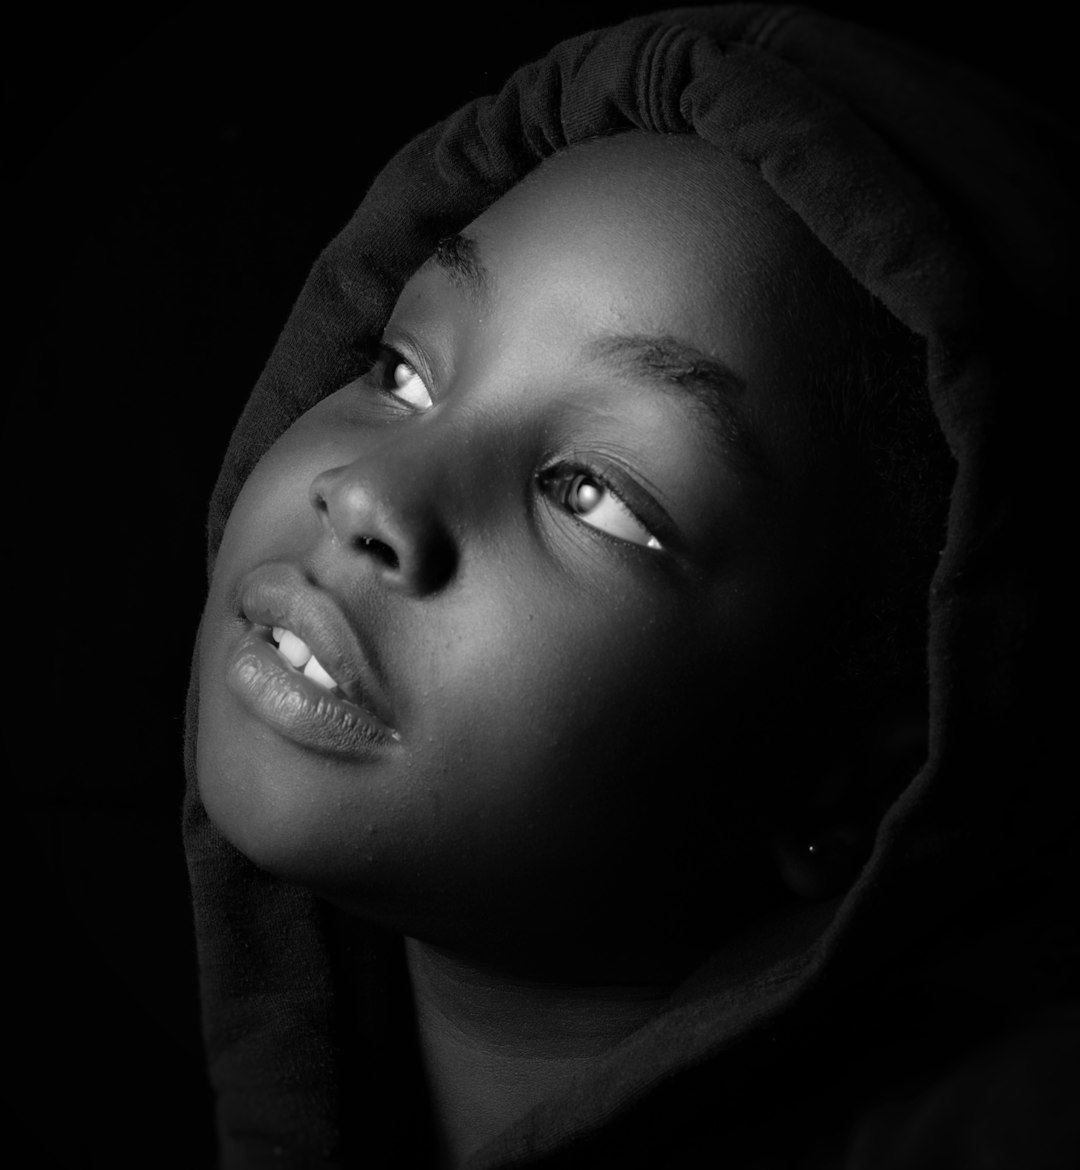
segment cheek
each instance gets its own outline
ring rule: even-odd
[[[322,465],[306,434],[296,425],[264,455],[246,481],[228,518],[214,576],[224,568],[234,575],[238,564],[249,567],[266,557],[268,549],[281,559],[302,556],[318,536],[320,526],[318,517],[309,501],[310,486]]]
[[[658,769],[673,769],[696,750],[691,742],[710,703],[705,687],[715,672],[717,656],[700,624],[649,592],[623,597],[541,586],[528,593],[523,587],[475,590],[473,603],[429,643],[419,662],[426,710],[414,710],[411,721],[430,735],[417,751],[433,770],[442,759],[454,761],[453,774],[443,782],[455,786],[467,819],[479,807],[487,818],[494,804],[522,823],[558,825],[558,836],[575,835],[566,813],[573,808],[584,833],[594,832],[598,820],[614,815],[612,789],[627,794],[639,775],[652,782]],[[631,807],[621,798],[615,805],[628,815]]]
[[[533,590],[496,577],[454,621],[421,661],[429,707],[415,716],[430,738],[417,749],[418,772],[439,776],[444,830],[475,841],[495,831],[525,848],[540,835],[546,850],[570,857],[584,847],[604,857],[631,848],[644,837],[678,839],[694,816],[710,817],[743,805],[762,768],[782,767],[782,754],[799,736],[775,735],[776,728],[794,730],[792,691],[803,689],[797,633],[804,619],[777,611],[774,597],[739,580],[698,592],[660,585],[648,589],[612,574],[608,589],[574,589],[538,578]]]
[[[527,599],[515,590],[477,604],[474,622],[462,620],[427,663],[428,714],[415,720],[425,733],[409,754],[414,797],[406,850],[414,861],[400,888],[403,913],[422,915],[438,905],[440,917],[428,930],[458,929],[481,936],[491,923],[531,922],[536,932],[591,930],[619,920],[624,908],[686,897],[718,841],[738,831],[730,814],[743,779],[736,741],[742,731],[736,719],[726,734],[714,691],[725,658],[707,640],[715,630],[646,594],[613,606],[611,599],[540,590]]]

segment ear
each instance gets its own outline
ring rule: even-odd
[[[877,828],[884,814],[925,762],[928,738],[926,720],[920,717],[876,720],[868,724],[843,753],[835,753],[828,765],[820,769],[803,791],[804,801],[772,835],[773,859],[782,882],[797,897],[819,901],[845,892],[856,880],[872,851]]]

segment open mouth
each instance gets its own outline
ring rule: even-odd
[[[227,684],[250,711],[288,739],[324,754],[362,760],[370,757],[371,750],[384,749],[401,741],[399,733],[375,714],[359,694],[354,698],[327,672],[305,642],[286,628],[252,624],[236,641],[226,666]]]
[[[348,697],[337,682],[322,665],[306,643],[295,634],[283,627],[276,626],[271,628],[271,640],[276,647],[279,654],[291,668],[340,698],[348,701]]]
[[[230,686],[247,707],[266,723],[297,743],[331,754],[365,758],[373,745],[397,743],[400,739],[384,706],[360,641],[334,597],[312,583],[296,566],[272,562],[258,567],[244,578],[236,616],[242,620],[227,668]]]

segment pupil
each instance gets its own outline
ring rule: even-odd
[[[572,485],[571,502],[572,506],[577,513],[584,513],[590,511],[597,506],[600,500],[600,489],[594,482],[584,476],[579,476]]]

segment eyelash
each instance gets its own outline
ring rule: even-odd
[[[586,465],[568,461],[555,464],[547,468],[538,475],[537,481],[542,491],[561,508],[572,516],[580,523],[603,538],[624,546],[648,549],[650,553],[664,549],[666,545],[655,534],[662,526],[659,522],[643,518],[640,509],[631,505],[620,490],[605,476]],[[563,488],[572,489],[578,481],[584,481],[600,488],[614,498],[648,537],[647,541],[635,540],[609,532],[586,519],[588,512],[578,513],[566,499],[561,498]]]

